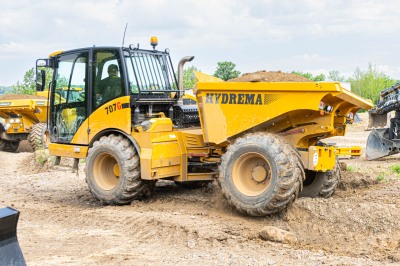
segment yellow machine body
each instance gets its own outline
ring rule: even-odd
[[[97,109],[80,127],[70,144],[50,144],[50,151],[52,155],[80,158],[85,158],[88,151],[87,146],[101,133],[107,130],[122,132],[134,139],[140,151],[141,179],[150,179],[173,178],[180,181],[210,179],[214,173],[187,175],[187,156],[198,156],[203,161],[211,160],[219,161],[218,155],[222,154],[221,148],[229,146],[230,141],[246,133],[257,131],[274,133],[280,135],[299,150],[305,169],[316,171],[325,171],[332,170],[336,161],[336,155],[345,155],[360,156],[360,148],[328,147],[315,146],[321,138],[344,135],[349,113],[354,113],[361,108],[369,109],[373,104],[341,87],[339,83],[317,83],[313,82],[305,83],[288,82],[284,83],[274,83],[224,82],[199,73],[196,89],[201,128],[180,130],[174,129],[171,119],[167,118],[162,114],[149,120],[151,126],[145,130],[140,126],[131,128],[127,121],[131,121],[131,109],[121,108],[111,114],[106,111],[108,106],[121,106],[130,102],[128,96],[118,98]],[[74,119],[74,110],[68,110],[67,118]],[[330,112],[320,108],[322,102],[331,108]]]
[[[256,216],[263,216],[278,212],[289,206],[302,193],[332,195],[340,179],[337,155],[360,156],[359,147],[344,148],[327,145],[319,141],[325,138],[345,135],[346,127],[360,108],[369,109],[373,107],[372,102],[364,99],[343,88],[336,82],[225,82],[217,78],[197,72],[192,96],[183,94],[183,65],[194,57],[185,57],[180,60],[176,79],[168,51],[144,50],[131,46],[127,48],[98,47],[86,48],[52,54],[44,65],[54,69],[49,121],[51,143],[49,147],[50,154],[60,157],[73,157],[76,169],[80,158],[86,158],[85,175],[90,190],[95,197],[108,204],[128,204],[133,200],[150,194],[157,180],[167,179],[186,186],[203,185],[217,177],[222,191],[227,200],[241,212]],[[64,97],[63,77],[71,77]],[[329,182],[329,189],[323,189],[331,177],[336,182]],[[38,90],[44,90],[43,81]],[[63,97],[69,98],[63,103]]]
[[[45,92],[41,92],[28,98],[24,95],[25,97],[9,99],[4,99],[0,100],[0,115],[4,120],[4,125],[7,125],[4,133],[3,131],[1,138],[6,140],[13,137],[11,135],[20,135],[19,139],[24,139],[28,136],[31,131],[34,124],[39,123],[47,123],[47,110],[48,106],[47,93],[46,91],[46,95],[41,95]],[[45,98],[36,96],[43,96],[47,98]]]

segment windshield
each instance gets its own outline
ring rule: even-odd
[[[177,91],[177,84],[169,54],[155,51],[133,50],[129,51],[125,51],[124,54],[126,61],[131,93],[151,94],[163,91]]]

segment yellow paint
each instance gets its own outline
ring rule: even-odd
[[[355,112],[360,108],[369,109],[373,107],[372,103],[342,88],[339,83],[331,82],[237,82],[209,81],[215,80],[197,72],[196,77],[199,82],[196,84],[199,113],[205,141],[225,146],[230,138],[235,138],[245,131],[250,129],[254,131],[269,132],[280,134],[296,147],[305,148],[315,144],[321,136],[329,137],[344,134],[346,126],[346,116],[351,112]],[[319,105],[322,100],[326,106],[332,106],[332,112],[320,112]]]
[[[299,151],[302,160],[305,168],[306,169],[314,171],[320,171],[325,172],[331,170],[333,170],[336,163],[336,158],[335,149],[336,148],[332,147],[310,146],[308,151]]]
[[[90,128],[90,132],[88,140],[90,142],[96,135],[104,130],[108,129],[112,129],[119,130],[127,134],[131,134],[131,125],[130,123],[131,119],[130,96],[124,96],[115,99],[100,106],[93,112],[89,119],[86,120],[79,129],[77,133],[74,138],[81,135],[87,134],[88,127]],[[123,108],[124,103],[128,108]]]
[[[82,159],[86,158],[88,151],[88,147],[86,146],[80,146],[68,144],[62,144],[50,143],[49,146],[49,151],[50,155],[57,156],[65,157],[78,158]]]
[[[5,124],[9,124],[10,126],[6,132],[8,134],[29,134],[32,129],[33,125],[37,123],[47,123],[47,117],[48,99],[40,99],[32,94],[31,98],[19,99],[0,100],[0,117],[4,118]],[[10,114],[13,114],[13,118],[10,117]],[[42,95],[35,95],[40,96]]]
[[[212,148],[204,143],[201,130],[197,129],[179,130],[172,130],[172,121],[168,118],[157,118],[151,119],[152,123],[151,127],[147,131],[138,130],[134,131],[132,135],[140,147],[141,179],[153,179],[174,177],[175,180],[182,181],[188,180],[187,171],[187,156],[202,156],[207,157],[211,154]],[[203,174],[200,178],[210,180],[213,174]]]
[[[54,57],[63,53],[63,51],[58,51],[51,53],[49,56],[49,58]]]
[[[335,154],[339,156],[361,156],[362,154],[361,150],[363,149],[359,146],[353,146],[351,147],[335,147]]]

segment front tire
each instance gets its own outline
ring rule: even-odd
[[[235,141],[223,156],[220,171],[219,182],[222,192],[230,204],[234,206],[239,212],[254,216],[264,216],[276,213],[288,207],[296,198],[301,188],[301,184],[304,178],[304,173],[294,148],[287,143],[284,139],[272,134],[265,134],[257,133],[248,135]]]
[[[99,200],[104,203],[114,205],[121,205],[130,203],[133,200],[141,197],[151,190],[151,186],[154,185],[154,182],[140,179],[140,160],[134,145],[127,139],[120,135],[113,135],[101,137],[99,141],[96,141],[90,149],[87,157],[85,170],[86,176],[86,181],[92,194]]]

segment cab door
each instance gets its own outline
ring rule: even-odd
[[[51,142],[69,144],[80,144],[84,145],[88,143],[88,123],[83,123],[87,120],[88,106],[88,97],[89,55],[89,50],[82,50],[74,53],[62,54],[56,58],[55,66],[53,90],[51,94],[50,105],[51,110],[50,115],[50,132]]]

